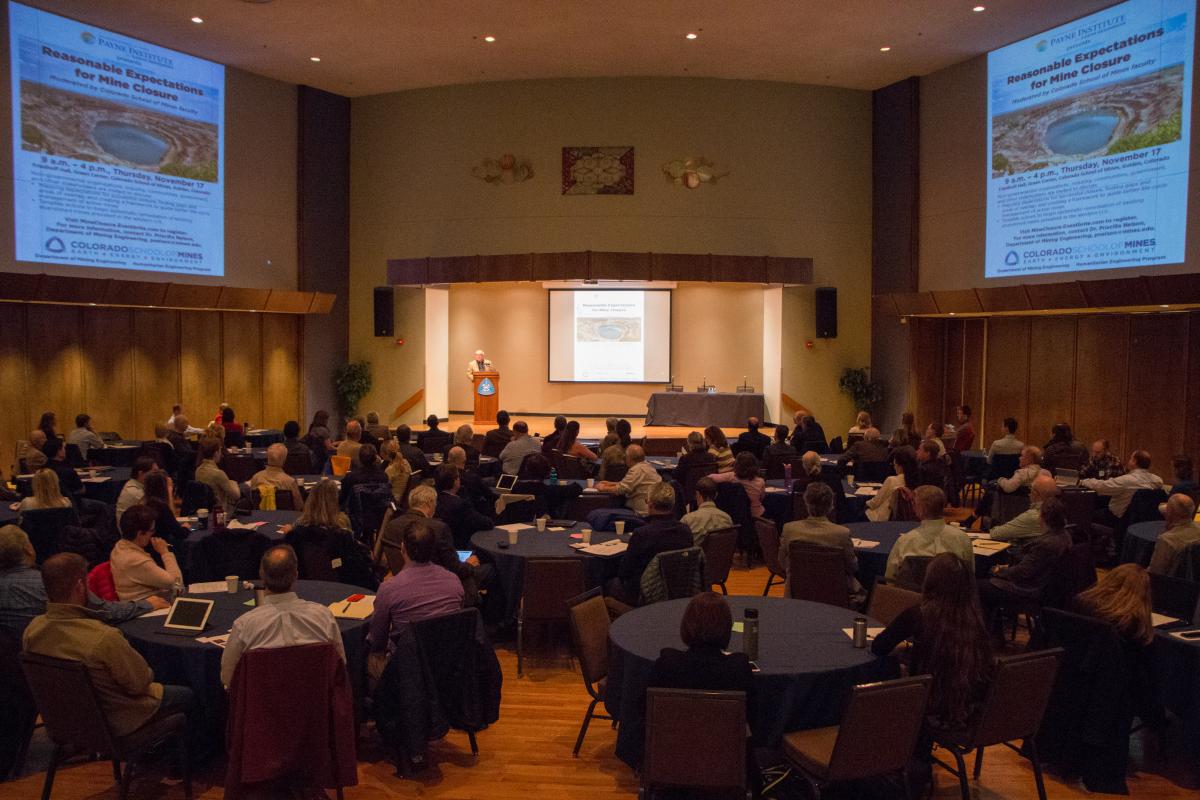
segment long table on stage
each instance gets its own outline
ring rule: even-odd
[[[720,427],[744,427],[747,419],[753,416],[765,421],[766,414],[765,395],[761,393],[748,393],[656,392],[649,395],[645,426],[689,426],[704,427],[712,425]]]

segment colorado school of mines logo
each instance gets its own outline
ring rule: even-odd
[[[55,236],[47,240],[44,245],[47,252],[56,253],[61,253],[65,251],[65,244],[59,237]]]
[[[1018,253],[1014,250],[1010,250],[1005,258],[1005,264],[1011,266],[1016,266],[1019,262],[1019,257]]]
[[[490,378],[483,378],[480,382],[477,388],[477,393],[481,396],[490,396],[496,393],[496,389]]]

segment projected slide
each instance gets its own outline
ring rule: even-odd
[[[1195,0],[1131,0],[988,54],[988,114],[990,125],[988,160],[985,277],[995,277],[1179,263],[1184,261]]]
[[[224,66],[11,2],[9,12],[12,89],[15,257],[21,261],[221,276],[224,272],[223,174]]]
[[[550,294],[550,380],[582,382],[667,382],[670,377],[670,292],[661,290],[552,290]]]

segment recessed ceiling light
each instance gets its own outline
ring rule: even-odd
[[[1169,308],[1169,305],[1167,304],[1162,304],[1161,303],[1160,308]]]
[[[985,11],[986,7],[982,5],[977,5],[973,7],[972,11],[976,13],[980,13]]]
[[[492,35],[487,35],[483,37],[485,42],[489,43],[493,43],[496,41],[496,37]]]
[[[311,58],[310,56],[310,61],[315,62],[320,62],[321,58],[317,56],[312,56]]]
[[[698,38],[697,34],[693,32],[690,32],[685,35],[686,39],[690,40],[694,40]]]
[[[884,46],[880,47],[880,52],[888,52],[892,49],[891,48],[890,46]]]
[[[191,19],[192,22],[196,24],[202,24],[205,20],[201,17],[197,16],[193,16]]]

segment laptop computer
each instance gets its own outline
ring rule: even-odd
[[[160,633],[171,635],[190,636],[195,636],[204,632],[208,627],[207,622],[214,604],[212,600],[199,598],[177,597],[170,609]]]
[[[1076,486],[1079,482],[1079,471],[1070,469],[1061,468],[1056,470],[1055,475],[1055,481],[1058,486]]]
[[[497,479],[496,490],[501,493],[511,493],[516,484],[518,479],[516,475],[503,474]]]

